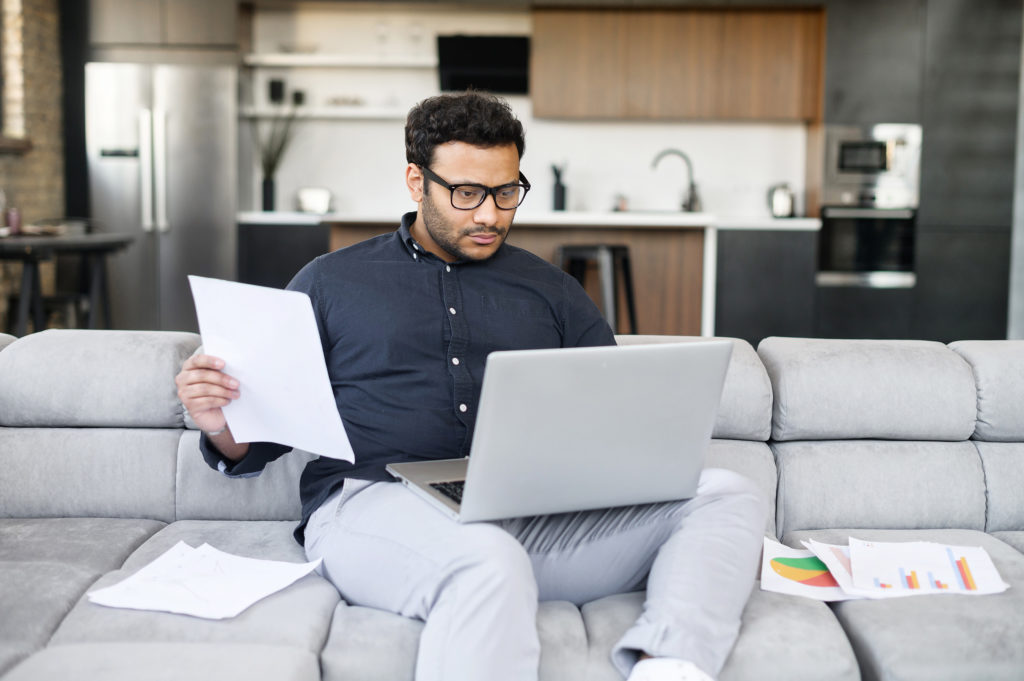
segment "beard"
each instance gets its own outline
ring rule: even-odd
[[[457,230],[449,224],[433,202],[432,197],[425,193],[422,205],[422,214],[424,226],[431,239],[443,250],[457,260],[477,260],[482,259],[471,255],[458,245],[460,239],[466,236],[482,233],[489,233],[497,235],[499,247],[504,241],[509,230],[494,225],[488,226],[477,226],[461,230]]]

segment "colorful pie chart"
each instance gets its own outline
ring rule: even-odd
[[[838,587],[837,583],[821,560],[813,556],[802,558],[791,558],[781,557],[772,559],[770,563],[773,570],[782,577],[808,586],[825,587]]]

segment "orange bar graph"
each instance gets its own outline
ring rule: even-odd
[[[907,579],[908,588],[913,589],[919,589],[920,585],[918,580],[916,571],[912,571]]]
[[[970,591],[977,590],[977,587],[965,558],[961,557],[956,563],[964,583],[966,589]]]

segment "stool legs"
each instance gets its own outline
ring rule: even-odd
[[[615,282],[614,261],[611,250],[606,247],[599,247],[596,254],[600,278],[600,285],[605,318],[614,330],[617,330],[617,312],[616,307],[617,299]]]
[[[559,248],[556,253],[556,258],[564,270],[576,279],[580,284],[584,286],[588,262],[595,262],[598,268],[602,313],[614,332],[619,332],[617,311],[619,278],[616,274],[616,267],[620,268],[631,333],[637,334],[637,327],[634,292],[630,260],[628,251],[624,246],[600,245],[566,245]]]
[[[630,330],[632,334],[638,334],[636,317],[634,291],[630,259],[628,254],[621,255],[621,264],[628,316],[630,325]]]
[[[43,330],[45,322],[44,318],[38,262],[31,260],[23,261],[21,287],[19,297],[15,335],[21,337],[27,333],[28,315],[30,306],[33,314],[33,322],[35,331]]]

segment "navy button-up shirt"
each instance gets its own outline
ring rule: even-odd
[[[446,263],[417,245],[409,230],[417,213],[405,214],[397,231],[318,257],[299,272],[287,288],[310,295],[337,405],[355,454],[355,463],[323,458],[309,462],[301,478],[302,522],[295,533],[300,542],[307,518],[349,477],[370,480],[391,480],[384,467],[389,463],[463,457],[469,454],[487,354],[497,350],[614,345],[613,332],[577,281],[556,267],[525,250],[505,244],[488,260]],[[208,463],[230,475],[252,475],[291,449],[274,443],[253,443],[245,459],[233,464],[222,457],[203,436],[200,446]]]

